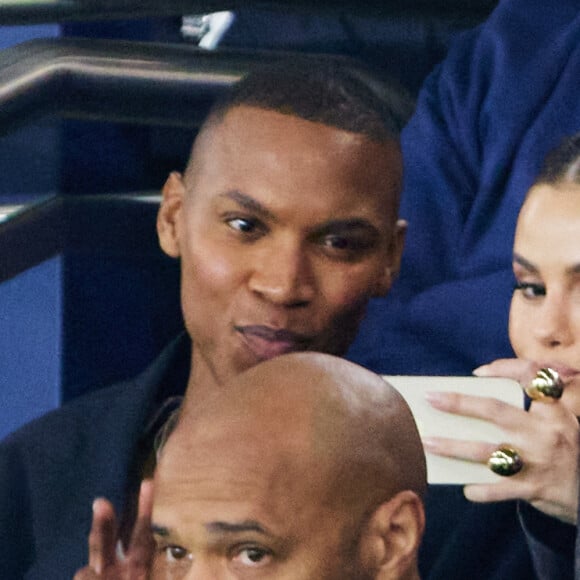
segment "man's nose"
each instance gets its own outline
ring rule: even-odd
[[[552,348],[570,345],[573,339],[568,303],[565,297],[553,293],[552,296],[548,293],[544,299],[540,308],[536,313],[533,322],[534,334],[544,347]]]
[[[255,255],[249,282],[251,291],[272,303],[284,306],[306,306],[313,300],[316,291],[315,276],[311,262],[312,258],[308,254],[307,249],[299,242],[288,241],[283,243],[273,244],[263,248]]]
[[[219,565],[202,560],[194,560],[194,561],[187,571],[187,575],[177,576],[170,576],[171,580],[197,580],[225,580],[226,576],[223,570]]]

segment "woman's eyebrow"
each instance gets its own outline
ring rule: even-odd
[[[514,252],[513,257],[513,262],[521,266],[527,270],[532,273],[538,273],[539,271],[537,267],[532,263],[524,258],[520,255]]]

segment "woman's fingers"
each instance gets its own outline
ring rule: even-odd
[[[522,495],[526,493],[525,489],[526,485],[524,481],[524,476],[521,472],[505,480],[494,484],[478,484],[468,485],[464,487],[464,495],[468,500],[481,503],[488,502],[492,502],[521,499]]]
[[[458,440],[438,437],[424,437],[422,440],[425,451],[442,456],[451,457],[474,462],[486,463],[490,455],[498,446],[483,442]]]
[[[494,398],[450,392],[430,392],[425,395],[426,399],[431,406],[442,411],[459,415],[476,418],[488,421],[507,431],[517,430],[525,423],[527,415],[523,408],[519,408]]]
[[[522,386],[526,386],[533,378],[540,367],[536,362],[523,359],[512,359],[498,359],[488,364],[480,366],[473,371],[473,374],[480,377],[495,377],[510,378],[519,382]]]

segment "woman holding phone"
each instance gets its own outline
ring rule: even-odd
[[[516,499],[520,501],[519,512],[540,578],[571,578],[574,562],[574,544],[578,510],[579,470],[580,363],[580,133],[567,139],[547,156],[543,169],[527,195],[518,217],[513,250],[514,291],[510,310],[509,337],[517,358],[497,360],[473,370],[476,376],[513,378],[523,386],[530,403],[528,412],[490,398],[446,393],[429,393],[429,403],[440,410],[490,421],[500,427],[506,435],[506,442],[499,447],[485,442],[472,442],[431,437],[423,442],[431,453],[485,463],[503,478],[497,483],[464,487],[465,497],[475,502],[493,502]]]

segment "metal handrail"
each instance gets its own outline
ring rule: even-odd
[[[468,25],[484,19],[497,4],[497,0],[321,0],[314,3],[309,0],[278,1],[208,0],[40,0],[21,2],[14,0],[0,0],[0,24],[26,24],[46,22],[124,18],[140,18],[152,16],[169,16],[202,13],[224,10],[240,10],[250,8],[261,8],[285,11],[294,10],[310,13],[350,13],[377,17],[408,16],[416,19],[437,18],[457,21],[462,20]]]
[[[50,39],[29,41],[0,52],[0,134],[36,118],[50,114],[81,118],[195,128],[200,125],[216,97],[258,63],[296,61],[296,52],[232,50],[207,51],[190,45],[83,39]],[[301,61],[328,59],[341,61],[356,69],[364,76],[366,67],[355,58],[337,55],[300,54]],[[405,93],[404,89],[391,80],[395,92]]]
[[[37,117],[52,113],[75,117],[192,127],[198,126],[216,96],[228,86],[237,80],[256,62],[285,58],[284,53],[230,51],[208,52],[189,45],[175,45],[118,41],[106,41],[71,39],[31,40],[0,52],[0,132],[4,132]]]

